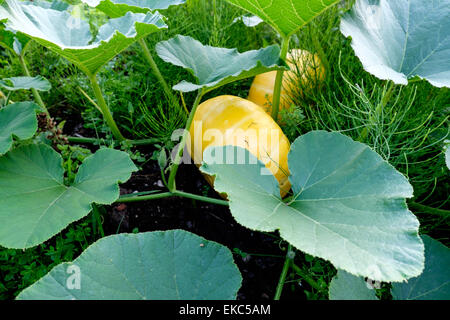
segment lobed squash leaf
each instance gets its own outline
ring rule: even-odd
[[[425,267],[423,273],[417,277],[410,279],[406,282],[393,282],[391,292],[394,300],[450,300],[450,277],[448,273],[450,266],[450,250],[438,241],[426,235],[421,236],[425,246]],[[330,282],[329,297],[332,300],[371,300],[376,299],[374,290],[369,290],[363,278],[351,275],[339,269],[337,276]]]
[[[28,300],[64,299],[69,300],[130,300],[228,300],[235,299],[241,284],[242,278],[229,249],[219,244],[182,230],[161,231],[132,234],[122,234],[105,237],[93,244],[71,263],[64,263],[57,266],[37,282],[20,293],[17,299]],[[77,276],[73,270],[79,274],[79,279],[70,279]]]
[[[367,282],[366,283],[362,277],[357,277],[349,273],[339,269],[337,274],[332,280],[329,287],[329,300],[378,300],[375,290],[373,288],[369,288]]]
[[[188,36],[177,35],[177,36],[166,41],[159,42],[156,46],[156,50],[159,57],[165,61],[187,69],[192,72],[197,80],[197,84],[186,81],[182,81],[174,86],[173,89],[184,92],[188,92],[203,89],[207,92],[224,85],[235,81],[255,76],[260,73],[282,69],[287,69],[284,62],[279,58],[280,54],[280,49],[276,44],[259,50],[253,50],[242,53],[240,53],[235,49],[220,48],[204,45],[198,41]]]
[[[424,234],[422,237],[425,247],[425,268],[422,274],[416,278],[410,279],[406,282],[402,283],[393,283],[391,291],[394,299],[401,300],[450,300],[450,276],[449,272],[450,268],[450,249],[438,241]]]
[[[428,80],[431,84],[437,87],[450,87],[450,0],[429,1],[417,0],[357,0],[352,10],[342,17],[340,29],[345,36],[352,38],[352,46],[366,71],[381,79],[391,80],[395,83],[406,85],[409,79],[417,77]]]
[[[290,37],[301,28],[330,7],[340,2],[340,0],[256,0],[225,0],[228,2],[257,16],[272,26],[278,33],[284,37]]]
[[[266,232],[279,230],[281,237],[297,248],[307,253],[330,261],[337,268],[358,276],[363,276],[378,281],[400,281],[420,275],[424,266],[423,244],[418,234],[419,221],[406,207],[405,198],[412,197],[413,191],[406,178],[366,145],[356,142],[341,134],[321,131],[313,131],[298,138],[291,146],[288,159],[293,196],[287,203],[280,200],[278,183],[265,166],[245,149],[231,146],[209,148],[205,149],[201,171],[215,177],[214,188],[220,193],[226,193],[230,202],[230,210],[237,222],[250,229]],[[246,155],[243,159],[227,158],[237,153]]]
[[[39,110],[39,106],[32,102],[21,102],[17,103],[11,104],[5,107],[0,109],[0,156],[9,151],[12,146],[13,140],[13,136],[23,140],[31,138],[36,133],[38,125],[35,110]]]
[[[100,149],[93,155],[85,159],[78,171],[74,184],[70,186],[64,185],[64,171],[62,165],[62,157],[49,146],[32,144],[17,148],[0,158],[0,245],[9,248],[27,248],[35,246],[47,240],[65,228],[71,223],[84,217],[90,212],[92,203],[105,204],[112,204],[119,196],[118,182],[126,182],[137,168],[126,153],[111,149]]]
[[[112,19],[100,27],[97,37],[93,39],[88,22],[74,17],[67,12],[43,8],[39,6],[21,4],[13,0],[7,0],[0,8],[0,20],[7,19],[6,28],[29,37],[73,63],[89,76],[95,75],[101,67],[133,43],[144,37],[167,27],[159,13],[128,13],[123,17]]]
[[[9,91],[24,90],[35,89],[39,91],[48,91],[51,89],[51,85],[48,80],[41,76],[37,76],[33,77],[16,77],[6,78],[0,81],[0,86]]]
[[[124,15],[128,12],[142,13],[146,13],[150,11],[166,9],[174,5],[178,5],[182,4],[186,2],[186,0],[81,0],[90,6],[95,8],[105,13],[109,16],[113,18],[120,17]]]

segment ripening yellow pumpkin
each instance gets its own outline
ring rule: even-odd
[[[190,155],[196,165],[200,166],[204,150],[210,146],[220,146],[231,145],[245,148],[265,164],[278,181],[280,186],[280,196],[285,196],[290,189],[289,175],[287,158],[290,147],[289,141],[278,125],[261,107],[250,101],[239,97],[228,95],[223,95],[208,100],[200,104],[197,109],[190,130]],[[213,178],[205,175],[206,180],[213,186]]]
[[[301,87],[306,90],[310,90],[325,80],[325,69],[320,60],[317,54],[312,54],[306,50],[294,49],[289,52],[286,61],[291,70],[284,72],[283,77],[282,87],[279,110],[282,110],[290,107],[289,98],[293,92],[297,92],[292,88],[298,81],[298,75],[301,74]],[[252,83],[247,99],[263,107],[268,114],[271,114],[272,110],[273,93],[276,79],[277,71],[269,72],[257,75]]]

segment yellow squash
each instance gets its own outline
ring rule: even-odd
[[[310,90],[325,79],[325,70],[317,54],[312,54],[306,50],[294,49],[289,53],[286,61],[291,70],[284,72],[279,111],[290,107],[289,100],[289,96],[296,90],[292,88],[296,83],[301,85],[302,88]],[[250,89],[248,98],[247,99],[263,107],[266,112],[271,114],[272,109],[273,93],[277,71],[273,71],[261,74],[255,77]],[[301,82],[299,82],[298,75],[301,74]]]
[[[279,182],[282,198],[290,189],[289,176],[287,157],[290,147],[289,141],[275,121],[259,106],[248,100],[236,96],[222,95],[208,100],[200,104],[197,109],[190,130],[190,154],[195,163],[200,166],[204,150],[210,146],[219,146],[232,145],[245,148],[265,164]],[[212,177],[204,175],[208,182],[213,185]]]

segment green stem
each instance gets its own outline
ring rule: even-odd
[[[154,200],[174,196],[173,193],[169,192],[165,192],[161,193],[153,194],[142,196],[137,196],[135,197],[131,195],[128,195],[120,196],[116,203],[123,203],[138,202],[143,201]]]
[[[384,95],[380,104],[377,106],[376,111],[376,115],[379,116],[384,108],[390,100],[392,97],[393,91],[394,93],[395,83],[392,81],[390,81],[388,89]]]
[[[102,238],[105,237],[104,229],[103,228],[100,213],[97,205],[95,204],[92,205],[93,209],[93,217],[95,220],[99,231]]]
[[[68,141],[72,143],[91,144],[100,144],[104,142],[106,140],[102,139],[94,138],[74,137],[67,137]],[[133,140],[127,140],[128,143],[132,145],[137,146],[153,144],[161,142],[161,140],[157,138],[149,138],[151,139]]]
[[[291,265],[292,260],[290,256],[292,250],[292,246],[288,244],[288,247],[284,264],[279,280],[276,290],[274,300],[280,300],[280,299],[285,282],[288,271]]]
[[[176,175],[183,153],[186,142],[187,137],[190,133],[189,132],[195,113],[204,93],[203,89],[200,89],[198,93],[191,111],[190,112],[181,141],[178,147],[177,153],[173,162],[173,165],[170,171],[168,182],[168,187],[171,192],[176,191],[175,179]]]
[[[48,118],[50,118],[50,115],[39,93],[35,88],[31,88],[31,90],[36,101],[41,108],[43,112],[47,115]],[[21,55],[19,55],[19,61],[25,74],[27,77],[31,77],[31,75],[28,69],[25,61],[23,56]]]
[[[96,78],[96,75],[91,75],[89,77],[98,105],[100,108],[102,112],[104,118],[114,136],[117,140],[121,141],[125,140],[119,129],[116,124],[103,96],[103,95]]]
[[[314,288],[319,291],[322,291],[322,289],[320,285],[315,281],[306,273],[299,267],[295,264],[293,262],[291,266],[294,271],[304,280],[313,288]]]
[[[272,117],[276,122],[278,118],[279,108],[281,98],[282,82],[283,78],[284,70],[278,70],[276,77],[273,95],[272,108]],[[287,37],[282,40],[280,57],[282,60],[286,60],[287,54],[288,53],[290,37]]]
[[[318,28],[315,24],[311,30],[313,43],[320,57],[320,59],[322,63],[324,66],[325,70],[330,70],[330,67],[329,62],[322,45],[321,46],[317,32]]]
[[[135,196],[137,197],[127,195],[119,197],[119,199],[115,202],[120,203],[125,203],[152,200],[170,197],[183,197],[210,203],[214,204],[227,206],[229,205],[228,201],[217,199],[201,196],[176,190],[172,192],[166,192],[141,196]]]
[[[431,207],[414,202],[409,202],[408,205],[409,207],[419,211],[436,215],[446,218],[450,215],[450,211],[449,210],[439,209]]]
[[[164,169],[166,168],[160,167],[161,177],[164,185],[167,187],[168,185],[165,175],[165,171]]]
[[[72,143],[90,144],[94,144],[101,143],[105,140],[103,139],[92,138],[76,137],[67,137],[68,141]]]
[[[162,86],[168,98],[172,101],[178,105],[179,109],[181,109],[181,107],[178,102],[172,91],[165,80],[160,71],[152,56],[148,47],[145,41],[146,40],[142,38],[138,41],[144,51],[144,55],[152,70],[154,74]]]
[[[225,206],[229,206],[229,202],[225,200],[216,199],[197,195],[176,190],[172,193],[177,196],[178,196],[192,199],[202,201]]]
[[[132,140],[128,140],[129,143],[135,146],[147,145],[152,144],[159,143],[163,140],[156,138],[148,138],[150,139]]]

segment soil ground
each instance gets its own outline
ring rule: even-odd
[[[238,300],[247,299],[273,299],[283,265],[285,255],[286,243],[280,243],[277,233],[267,234],[250,230],[238,224],[232,216],[228,207],[180,197],[170,197],[161,199],[130,203],[119,203],[105,207],[106,211],[103,226],[105,236],[118,233],[130,233],[137,228],[139,232],[160,231],[175,229],[182,229],[223,245],[227,247],[233,252],[234,259],[242,275],[243,281],[237,297]],[[139,172],[133,173],[132,177],[125,183],[120,185],[121,194],[156,190],[167,191],[163,185],[159,166],[157,161],[148,161]],[[179,167],[176,180],[178,190],[195,194],[221,199],[219,195],[210,187],[196,166],[186,164]],[[87,137],[95,136],[94,132],[84,129],[81,124],[81,119],[71,116],[65,127],[65,131]],[[295,300],[306,299],[302,289],[298,290],[292,290],[291,286],[284,287],[282,298]],[[147,159],[151,157],[153,150],[152,145],[138,149]],[[266,256],[236,254],[236,249],[244,253],[265,255]],[[85,145],[93,151],[97,148]],[[201,190],[207,190],[208,194],[203,194]],[[301,285],[309,286],[302,281]]]

